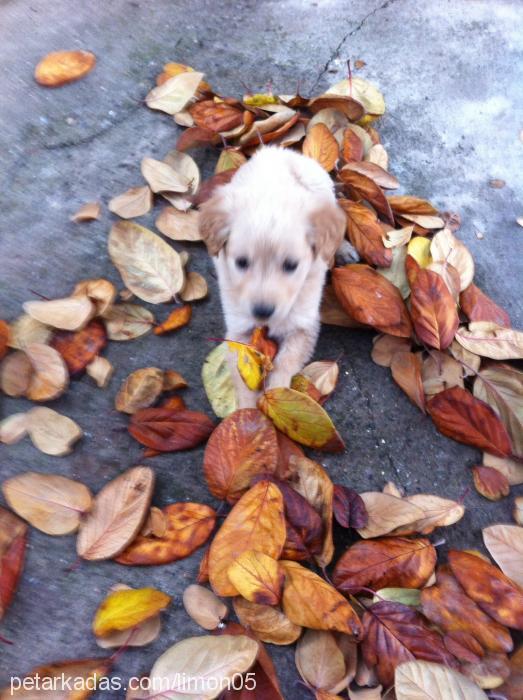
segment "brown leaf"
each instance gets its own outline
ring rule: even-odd
[[[209,490],[216,497],[234,503],[250,486],[253,476],[263,473],[275,473],[278,455],[278,448],[276,432],[272,423],[258,409],[240,409],[223,420],[210,437],[205,450],[203,468]]]
[[[173,207],[164,207],[155,222],[156,226],[161,233],[173,240],[180,241],[189,241],[193,242],[202,240],[199,230],[199,212],[196,210],[190,210],[185,212],[179,211]]]
[[[74,443],[82,437],[83,433],[80,427],[71,419],[44,406],[31,409],[27,414],[27,431],[35,447],[45,454],[56,456],[62,456],[70,453]]]
[[[420,614],[406,605],[385,601],[374,604],[365,611],[363,618],[364,639],[362,645],[363,656],[367,664],[376,667],[379,680],[385,687],[394,683],[394,670],[402,663],[416,659],[430,661],[452,667],[457,667],[456,659],[446,650],[441,636],[429,628]]]
[[[79,50],[71,51],[62,50],[48,53],[44,58],[40,60],[35,69],[34,76],[36,82],[45,87],[58,87],[70,82],[81,79],[93,69],[96,63],[96,58],[94,54],[88,51]]]
[[[421,588],[426,584],[434,570],[436,562],[436,551],[427,538],[409,539],[401,536],[355,542],[339,559],[333,572],[333,581],[338,590],[350,594],[357,594],[361,589],[370,588],[377,590],[390,587]]]
[[[348,602],[331,585],[314,573],[295,562],[289,561],[280,561],[281,565],[284,569],[286,577],[283,594],[283,611],[288,618],[296,624],[313,629],[336,630],[352,636],[359,640],[362,636],[362,628],[359,618]]]
[[[483,462],[484,466],[492,467],[505,476],[510,485],[518,485],[523,483],[523,464],[515,459],[505,458],[498,457],[484,452],[483,457]]]
[[[153,334],[160,335],[171,332],[180,328],[188,324],[192,315],[192,307],[188,304],[175,308],[169,315],[165,321],[154,327]]]
[[[325,630],[316,630],[308,629],[298,642],[295,654],[295,660],[298,671],[307,685],[317,690],[327,690],[335,689],[341,691],[340,685],[346,687],[348,679],[343,683],[346,676],[346,666],[344,657],[337,643],[333,633]]]
[[[394,189],[399,187],[399,183],[397,179],[380,166],[372,162],[352,162],[348,163],[342,168],[342,172],[348,170],[364,175],[374,181],[377,186],[388,189]],[[353,160],[361,160],[357,158]]]
[[[411,286],[411,314],[415,331],[421,341],[439,350],[447,348],[451,343],[458,328],[459,320],[454,300],[447,286],[441,277],[436,273],[427,269],[419,269],[415,279]]]
[[[492,501],[496,501],[507,496],[510,492],[510,485],[506,476],[498,470],[491,467],[479,465],[472,468],[474,484],[477,491],[486,498]]]
[[[358,252],[369,264],[388,268],[392,262],[392,252],[383,245],[383,231],[374,212],[362,204],[342,198],[339,202],[347,216],[347,229],[349,239]]]
[[[343,130],[342,151],[342,156],[345,161],[361,161],[364,154],[364,146],[361,140],[355,132],[349,128]]]
[[[406,215],[437,215],[438,211],[427,201],[423,199],[411,196],[396,195],[388,197],[389,204],[395,214]]]
[[[10,331],[9,326],[6,321],[0,319],[0,360],[6,355],[9,343],[10,337]]]
[[[303,154],[315,160],[328,172],[334,168],[339,157],[339,149],[337,141],[326,126],[322,123],[317,123],[308,131],[302,147]]]
[[[390,367],[394,356],[397,352],[410,350],[411,345],[410,341],[404,338],[386,334],[382,334],[374,337],[371,355],[372,360],[377,364],[384,367]]]
[[[478,287],[472,283],[461,293],[459,301],[461,308],[470,321],[490,321],[500,326],[511,328],[510,317],[504,309],[499,306],[491,299]]]
[[[42,323],[60,329],[73,331],[81,329],[94,316],[96,309],[90,300],[87,296],[73,296],[62,299],[57,299],[46,301],[40,300],[25,302],[23,306],[25,312],[33,318]]]
[[[101,210],[101,206],[99,202],[88,202],[81,206],[77,211],[71,218],[71,221],[78,223],[89,221],[96,220],[100,218]]]
[[[55,349],[43,344],[34,343],[27,346],[26,353],[30,361],[33,370],[26,393],[27,398],[33,401],[48,401],[56,398],[62,394],[67,389],[69,382],[69,377],[66,365],[60,354]]]
[[[359,199],[364,199],[374,207],[378,213],[382,215],[390,224],[394,225],[394,218],[388,201],[379,185],[372,179],[366,175],[352,170],[343,168],[338,175],[345,188],[351,195],[355,195]]]
[[[92,503],[92,497],[88,488],[79,482],[58,475],[29,472],[25,472],[3,482],[2,489],[5,499],[13,510],[36,528],[50,535],[57,535],[70,534],[78,528],[82,516],[90,510]]]
[[[523,645],[520,645],[518,649],[513,653],[509,660],[510,670],[510,674],[508,678],[503,684],[496,689],[496,693],[508,700],[519,700],[523,694]]]
[[[214,528],[216,520],[216,513],[210,506],[196,503],[182,502],[168,505],[162,510],[166,523],[165,533],[162,537],[138,535],[115,559],[118,563],[133,566],[157,565],[170,563],[187,557],[206,542]]]
[[[147,309],[138,305],[130,303],[124,303],[111,307],[103,316],[107,332],[109,340],[124,341],[131,340],[147,333],[151,330],[155,322],[153,314]]]
[[[339,111],[352,121],[357,122],[364,114],[364,108],[362,104],[351,97],[335,94],[327,94],[327,93],[309,101],[308,108],[315,114],[321,110],[331,108]]]
[[[186,611],[193,620],[203,628],[209,630],[215,630],[227,616],[229,611],[227,607],[213,592],[208,589],[196,584],[192,584],[185,589],[183,595],[183,604]]]
[[[427,404],[427,409],[439,431],[444,435],[460,442],[474,446],[498,456],[510,456],[512,452],[512,446],[507,431],[490,406],[472,396],[470,392],[460,387],[454,387],[445,390],[433,397]]]
[[[487,653],[482,658],[477,661],[463,663],[461,669],[462,673],[472,680],[478,687],[486,689],[496,689],[510,676],[510,666],[506,654],[499,654]]]
[[[253,632],[261,641],[278,645],[283,645],[292,644],[300,636],[302,629],[300,626],[293,623],[276,607],[254,603],[248,601],[241,597],[235,597],[233,602],[235,613],[242,624]]]
[[[401,337],[410,337],[412,330],[409,314],[399,291],[394,285],[373,269],[366,265],[358,264],[334,269],[332,274],[335,293],[346,312],[353,318],[361,323],[373,326],[382,332]]]
[[[3,616],[14,596],[24,565],[25,551],[27,539],[27,525],[18,517],[0,505],[0,620]]]
[[[225,102],[216,102],[212,99],[202,100],[190,106],[188,110],[192,117],[196,126],[216,132],[221,132],[233,129],[243,123],[243,111]]]
[[[151,367],[136,370],[129,375],[124,381],[120,389],[115,398],[115,406],[116,410],[130,414],[136,413],[139,409],[151,406],[156,400],[164,388],[164,372],[157,368]]]
[[[214,429],[214,424],[204,413],[186,410],[175,410],[161,407],[140,409],[133,414],[128,429],[130,434],[139,442],[145,446],[161,452],[166,452],[190,449],[205,441]]]
[[[184,152],[189,149],[206,145],[216,144],[219,143],[220,139],[219,135],[214,131],[202,127],[194,126],[183,131],[176,144],[176,149],[179,151]]]
[[[312,362],[302,369],[301,374],[312,381],[322,398],[328,397],[334,390],[338,381],[339,369],[337,362],[324,360]]]
[[[500,571],[496,567],[479,557],[464,551],[450,550],[448,556],[449,562],[452,572],[464,589],[468,596],[477,603],[480,608],[501,624],[518,629],[523,629],[523,591]]]
[[[148,185],[131,188],[125,192],[113,198],[109,201],[108,207],[111,212],[125,219],[129,219],[141,216],[147,214],[153,206],[153,194]]]
[[[77,552],[80,557],[90,560],[100,560],[114,557],[125,549],[134,539],[141,528],[148,512],[154,484],[154,471],[148,467],[138,466],[127,470],[105,485],[95,498],[93,507],[81,524],[77,542]]]
[[[432,700],[446,700],[462,698],[468,700],[487,700],[487,697],[480,688],[461,673],[440,664],[430,663],[423,661],[410,661],[402,664],[396,670],[394,687],[397,700],[420,700],[428,697]]]
[[[423,510],[423,517],[415,521],[402,526],[394,530],[393,535],[408,535],[417,533],[426,535],[432,533],[436,527],[449,526],[459,521],[465,513],[465,509],[461,503],[452,500],[429,494],[416,494],[403,499]]]
[[[333,513],[338,523],[343,527],[347,528],[351,527],[356,528],[362,528],[366,526],[368,521],[368,515],[362,498],[356,491],[339,484],[334,484]]]
[[[435,262],[445,262],[457,269],[460,277],[460,287],[461,291],[465,290],[471,283],[474,276],[474,261],[470,252],[466,247],[450,230],[445,228],[435,234],[430,245],[430,251],[432,258]]]
[[[430,354],[423,362],[422,371],[423,390],[428,399],[444,390],[455,386],[464,387],[463,376],[463,366],[451,356],[445,353],[434,350]]]
[[[425,400],[421,372],[422,368],[421,353],[403,352],[397,352],[392,359],[390,367],[393,378],[414,404],[423,412],[425,412]]]
[[[270,605],[275,605],[279,603],[284,578],[284,574],[275,559],[261,552],[253,550],[246,550],[230,566],[227,573],[230,581],[245,599],[255,603]]]
[[[86,373],[94,380],[98,387],[105,388],[109,382],[114,372],[114,367],[105,357],[96,356],[86,367]]]
[[[482,529],[483,540],[487,549],[503,572],[507,576],[513,581],[523,588],[523,528],[516,525],[512,525],[497,524]]]
[[[0,421],[0,442],[9,445],[17,443],[25,437],[27,433],[28,420],[27,413],[18,413],[12,414]]]
[[[365,492],[360,495],[364,502],[368,517],[368,521],[366,526],[358,529],[360,536],[366,539],[381,536],[393,531],[403,525],[410,524],[420,519],[424,516],[424,510],[404,499],[380,492]]]
[[[49,345],[60,353],[71,375],[77,374],[85,369],[88,364],[96,357],[105,346],[107,342],[107,336],[105,328],[101,321],[95,319],[90,322],[82,329],[78,331],[55,331]]]
[[[422,590],[421,597],[422,612],[431,621],[446,633],[467,633],[475,639],[487,650],[494,652],[510,652],[513,646],[510,634],[506,627],[495,621],[488,615],[468,596],[452,573],[448,565],[439,568],[437,572],[436,584]]]
[[[17,351],[6,356],[1,363],[0,368],[0,387],[3,393],[9,396],[14,397],[25,396],[29,388],[34,371],[30,360],[24,351]]]

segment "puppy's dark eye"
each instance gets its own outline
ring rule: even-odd
[[[241,257],[236,258],[235,262],[238,269],[245,270],[249,267],[249,260],[245,256],[241,256]]]
[[[290,259],[285,259],[282,266],[283,271],[287,273],[291,273],[295,271],[296,270],[298,266],[298,262],[294,260]]]

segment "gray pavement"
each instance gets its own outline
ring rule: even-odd
[[[520,0],[397,0],[251,1],[246,2],[93,0],[80,3],[69,0],[1,0],[0,5],[0,179],[0,317],[15,318],[33,290],[51,298],[67,295],[81,278],[102,277],[121,282],[106,253],[106,239],[112,216],[105,210],[101,221],[75,226],[68,218],[84,202],[97,199],[106,204],[110,197],[142,182],[139,167],[142,156],[161,157],[175,145],[178,129],[167,115],[149,111],[141,102],[166,60],[185,62],[205,72],[215,89],[224,94],[242,94],[242,82],[259,91],[271,79],[277,92],[291,93],[299,82],[304,95],[343,77],[347,57],[367,61],[359,74],[375,82],[385,93],[388,111],[378,127],[404,192],[427,197],[442,209],[459,210],[464,221],[460,234],[475,256],[478,284],[509,311],[515,325],[522,325],[521,289],[523,231],[514,221],[523,214],[522,173],[523,144],[517,136],[523,127],[523,15]],[[388,370],[372,365],[369,356],[371,334],[325,327],[316,352],[317,359],[343,357],[340,383],[328,407],[349,448],[345,455],[320,457],[335,479],[360,490],[379,489],[391,478],[410,493],[427,492],[464,500],[468,512],[459,524],[442,532],[450,546],[481,547],[480,532],[485,524],[510,520],[512,498],[490,504],[472,491],[469,467],[480,461],[479,452],[443,438],[392,382]],[[94,611],[112,583],[155,586],[174,596],[159,639],[146,648],[128,651],[118,662],[114,673],[123,676],[146,674],[159,654],[176,641],[202,631],[187,617],[180,602],[184,586],[193,581],[201,554],[167,567],[129,569],[110,562],[83,565],[68,574],[66,570],[75,560],[74,537],[52,538],[31,530],[24,576],[16,597],[1,626],[1,633],[15,644],[0,648],[0,686],[42,662],[101,655],[89,630]],[[83,481],[95,491],[127,467],[139,462],[141,449],[122,429],[127,418],[113,409],[113,397],[123,378],[135,368],[152,365],[180,370],[191,384],[186,396],[189,407],[210,412],[200,381],[201,364],[212,345],[205,338],[222,334],[218,294],[210,262],[201,246],[177,245],[191,252],[190,266],[210,279],[210,297],[195,307],[191,325],[169,338],[146,337],[130,343],[111,343],[106,352],[117,371],[107,391],[98,390],[87,377],[73,382],[69,392],[51,406],[77,420],[86,436],[70,456],[58,459],[41,455],[27,442],[1,449],[1,479],[29,469],[63,474]],[[149,459],[157,474],[156,504],[185,499],[213,504],[202,478],[202,449]],[[42,54],[62,47],[94,50],[99,64],[85,80],[53,91],[35,85],[32,70]],[[271,648],[286,699],[297,700],[307,693],[297,682],[292,649]],[[195,153],[204,173],[211,172],[217,155],[208,150]],[[27,408],[27,402],[3,398],[2,416]],[[504,189],[491,189],[487,182],[494,177],[507,181]],[[98,693],[97,698],[124,697],[121,692]],[[153,226],[154,214],[143,218],[143,224]],[[156,308],[158,317],[166,316],[167,307]]]

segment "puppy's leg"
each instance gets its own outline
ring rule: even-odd
[[[238,402],[238,408],[255,408],[260,394],[260,392],[251,391],[245,384],[238,370],[237,364],[238,356],[235,351],[229,350],[227,355],[230,370],[233,381]],[[250,334],[234,333],[232,332],[227,335],[228,340],[244,343],[249,343],[250,338]]]
[[[274,361],[274,368],[267,378],[266,388],[289,387],[292,377],[299,372],[310,358],[314,350],[319,331],[319,324],[306,329],[303,328],[297,329],[286,336],[280,346]]]

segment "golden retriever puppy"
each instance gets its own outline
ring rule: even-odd
[[[226,339],[248,343],[252,330],[257,326],[268,326],[269,335],[279,342],[279,350],[265,388],[288,387],[293,375],[299,372],[312,355],[320,328],[319,309],[326,272],[345,234],[346,217],[336,202],[332,180],[326,171],[314,160],[291,150],[271,146],[262,148],[237,171],[229,183],[216,189],[212,197],[200,207],[200,230],[209,252],[214,257],[226,327]],[[245,386],[237,371],[234,356],[231,363],[240,408],[255,406],[258,396]]]

